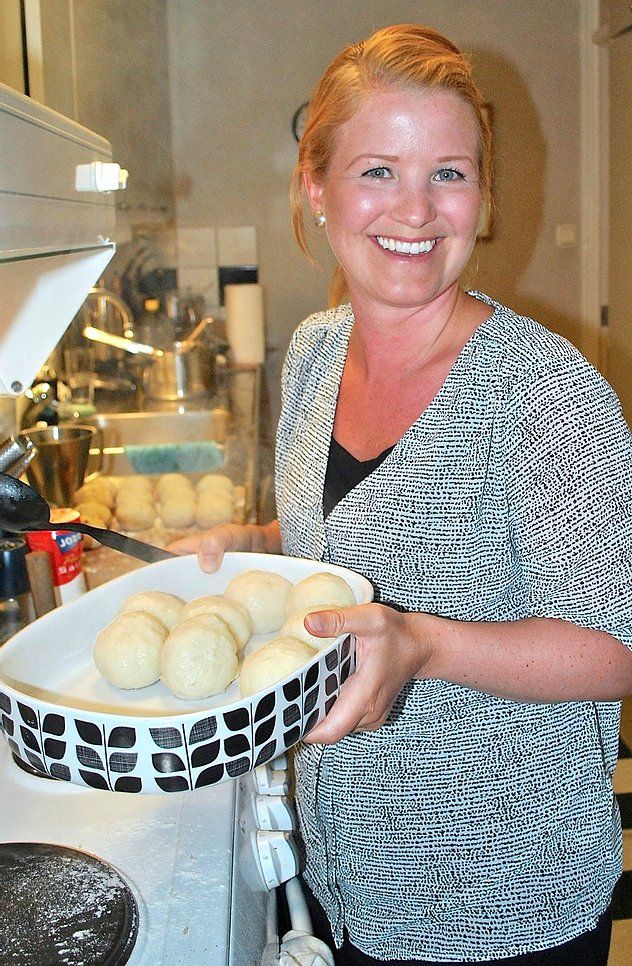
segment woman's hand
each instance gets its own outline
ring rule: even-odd
[[[404,685],[425,667],[432,655],[432,646],[429,628],[433,619],[426,615],[401,613],[385,606],[372,603],[344,609],[321,611],[307,615],[304,626],[313,634],[320,637],[334,637],[346,633],[356,635],[356,671],[345,682],[331,711],[304,739],[308,743],[334,743],[352,732],[378,729],[385,721],[397,695]]]
[[[200,567],[203,572],[214,573],[220,568],[225,552],[230,551],[277,553],[281,552],[281,541],[278,520],[265,525],[222,524],[204,533],[182,538],[172,543],[166,548],[172,552],[180,555],[197,553]]]

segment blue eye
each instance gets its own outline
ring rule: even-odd
[[[452,168],[442,168],[435,174],[434,178],[436,181],[446,183],[460,180],[464,180],[464,175],[456,169]]]
[[[391,178],[391,172],[387,167],[381,166],[370,169],[362,174],[362,177],[367,177],[378,180],[382,179]]]

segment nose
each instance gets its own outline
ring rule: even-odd
[[[399,188],[393,209],[392,214],[399,222],[412,228],[419,228],[431,222],[435,217],[436,212],[431,187],[427,185],[414,183],[406,184],[402,183]]]

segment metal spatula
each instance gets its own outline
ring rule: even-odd
[[[88,534],[102,544],[149,563],[171,558],[173,554],[165,550],[113,531],[78,522],[52,524],[50,520],[50,506],[40,494],[26,483],[5,474],[0,474],[0,528],[10,533],[19,533],[41,530],[64,530]]]

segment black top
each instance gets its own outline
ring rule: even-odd
[[[356,459],[332,437],[330,444],[323,496],[323,511],[325,519],[336,505],[356,486],[378,467],[391,452],[394,446],[389,447],[373,459],[362,461]]]

